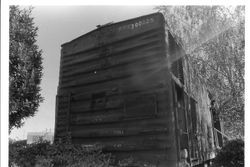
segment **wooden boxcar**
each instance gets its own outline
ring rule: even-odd
[[[210,110],[210,100],[206,89],[199,80],[191,74],[188,58],[181,46],[177,44],[171,34],[165,27],[165,21],[163,15],[159,13],[144,16],[100,27],[67,43],[63,44],[61,51],[60,74],[56,106],[55,141],[59,140],[63,135],[69,134],[72,142],[89,145],[98,144],[102,146],[104,152],[110,152],[120,159],[132,157],[135,161],[148,162],[157,166],[166,166],[171,167],[182,166],[184,160],[193,166],[202,163],[211,158],[216,144],[214,137],[212,121]]]

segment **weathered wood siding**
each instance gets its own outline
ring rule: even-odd
[[[175,132],[175,126],[173,112],[172,91],[171,76],[168,70],[167,64],[164,19],[162,15],[158,13],[102,27],[80,37],[72,41],[62,45],[61,57],[60,74],[57,99],[56,117],[55,140],[68,133],[70,134],[73,143],[92,144],[98,144],[102,145],[104,151],[111,152],[119,158],[127,158],[133,156],[135,159],[154,163],[160,166],[176,166],[177,158]]]
[[[174,102],[173,100],[174,106],[176,123],[177,135],[176,142],[177,140],[177,150],[187,149],[188,153],[188,161],[193,165],[201,164],[205,161],[209,160],[214,155],[215,145],[214,147],[213,125],[212,118],[210,110],[210,100],[208,95],[208,91],[202,79],[196,76],[195,70],[192,66],[190,59],[190,55],[186,55],[180,44],[177,44],[173,37],[169,33],[168,43],[169,47],[168,52],[170,58],[171,66],[171,72],[173,83],[173,88]]]
[[[185,83],[185,89],[191,96],[196,102],[196,113],[195,117],[196,121],[196,131],[194,135],[197,139],[198,143],[199,151],[202,155],[205,160],[210,158],[214,153],[215,147],[214,143],[213,126],[212,118],[210,110],[211,104],[210,105],[211,102],[209,98],[208,89],[207,89],[203,80],[199,78],[195,72],[196,69],[193,68],[191,63],[189,59],[190,59],[189,55],[184,57],[183,58],[183,64]]]

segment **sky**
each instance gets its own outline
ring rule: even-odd
[[[152,13],[157,12],[154,8],[154,6],[34,6],[32,14],[35,24],[39,29],[38,31],[37,44],[43,52],[42,56],[43,58],[43,75],[41,85],[42,90],[41,93],[44,98],[44,102],[40,104],[37,114],[33,117],[25,119],[25,123],[22,128],[11,130],[10,138],[18,140],[25,139],[27,138],[27,132],[33,132],[50,131],[54,132],[55,116],[55,102],[59,77],[59,68],[61,44],[72,40],[96,28],[96,25],[103,24],[113,21],[113,22],[117,22]]]

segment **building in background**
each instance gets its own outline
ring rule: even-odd
[[[49,131],[51,132],[46,131],[44,132],[29,132],[27,135],[27,144],[30,144],[35,143],[40,141],[38,140],[49,141],[50,143],[54,143],[53,142],[54,135],[53,132]]]

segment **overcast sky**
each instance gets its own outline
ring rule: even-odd
[[[26,119],[23,127],[19,129],[14,129],[9,136],[14,139],[27,139],[27,132],[38,132],[48,130],[54,131],[55,115],[55,99],[57,90],[59,75],[60,49],[60,45],[86,33],[96,28],[96,25],[103,24],[113,21],[116,22],[156,12],[153,8],[155,6],[34,6],[33,14],[35,25],[39,27],[37,42],[39,48],[43,50],[43,62],[44,72],[41,85],[42,91],[41,93],[44,98],[44,102],[41,104],[37,113],[33,118]]]

